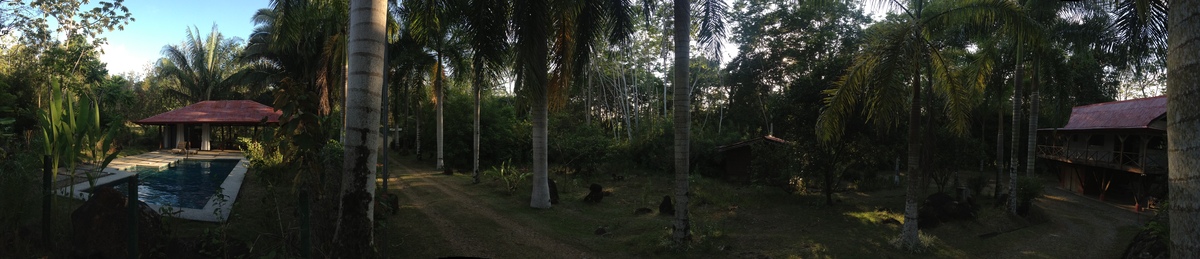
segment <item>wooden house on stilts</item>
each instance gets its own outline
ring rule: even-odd
[[[1039,129],[1038,137],[1037,156],[1045,161],[1048,168],[1057,173],[1061,187],[1068,190],[1121,203],[1131,202],[1140,209],[1153,197],[1163,198],[1167,193],[1165,181],[1167,173],[1166,102],[1165,96],[1093,104],[1074,107],[1068,122],[1064,127]]]

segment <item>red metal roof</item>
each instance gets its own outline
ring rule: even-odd
[[[261,123],[265,116],[267,124],[277,123],[283,111],[277,111],[273,108],[250,100],[220,100],[218,101],[204,101],[181,108],[156,115],[136,122],[140,124],[151,124],[155,125],[184,123],[189,124],[205,123],[223,125],[256,125]]]
[[[1154,97],[1093,104],[1074,107],[1067,125],[1058,130],[1084,130],[1107,129],[1141,129],[1148,128],[1155,119],[1165,115],[1167,100],[1165,96]]]

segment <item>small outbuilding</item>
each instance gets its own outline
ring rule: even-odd
[[[278,124],[282,112],[270,107],[251,100],[212,100],[204,101],[134,122],[143,125],[158,125],[162,127],[163,137],[162,147],[207,150],[213,150],[213,129],[221,127],[246,126],[265,126]],[[231,148],[232,136],[225,136],[217,143],[225,143],[224,147],[218,148]]]
[[[789,142],[771,135],[767,135],[720,146],[716,148],[717,153],[723,158],[722,162],[725,173],[725,179],[733,181],[749,181],[752,176],[751,170],[752,162],[756,156],[762,154],[755,154],[755,150],[753,147],[761,145],[784,145],[789,144]]]

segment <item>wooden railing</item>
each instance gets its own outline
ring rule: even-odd
[[[1148,156],[1143,152],[1128,152],[1099,149],[1077,148],[1067,148],[1062,146],[1038,145],[1036,149],[1038,157],[1058,160],[1073,163],[1089,164],[1139,173],[1143,173],[1149,170],[1154,171],[1166,169],[1165,157]]]

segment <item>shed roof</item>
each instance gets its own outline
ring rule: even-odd
[[[1167,100],[1166,96],[1153,97],[1093,104],[1074,107],[1071,114],[1067,125],[1057,130],[1087,130],[1110,129],[1148,129],[1153,121],[1165,115]]]
[[[771,142],[781,144],[788,144],[788,141],[769,135],[760,137],[754,138],[726,145],[720,146],[716,148],[718,152],[723,152],[729,150],[751,145],[756,144],[762,142]]]
[[[186,107],[159,114],[136,122],[140,124],[160,125],[165,124],[191,124],[204,123],[226,125],[257,125],[262,124],[265,118],[267,124],[277,123],[283,111],[278,111],[271,107],[249,100],[218,100],[216,101],[204,101],[190,105]]]

